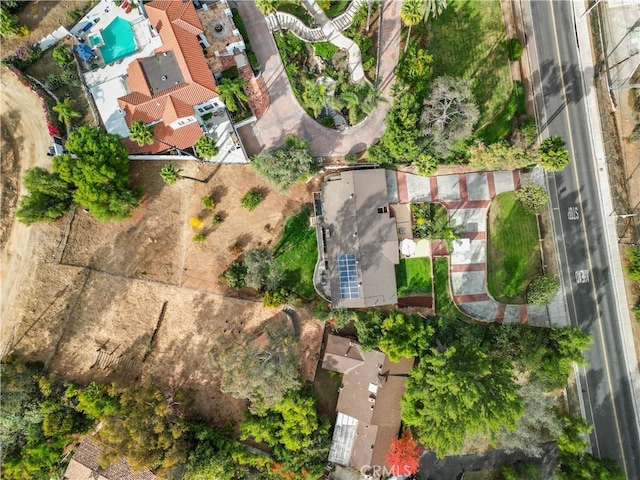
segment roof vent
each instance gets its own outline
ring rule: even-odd
[[[167,56],[168,55],[168,51],[164,51],[166,52],[163,52],[163,56]]]
[[[161,77],[162,81],[166,81],[168,77],[165,75],[164,75]]]

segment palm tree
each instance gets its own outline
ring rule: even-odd
[[[238,78],[231,80],[224,77],[217,87],[220,99],[224,102],[227,108],[231,112],[237,112],[241,107],[244,111],[244,102],[248,102],[248,98],[243,89],[246,85],[245,81],[239,77]]]
[[[82,117],[81,113],[73,110],[73,101],[70,97],[66,97],[62,102],[58,102],[52,109],[58,114],[58,119],[65,124],[67,128],[70,128],[71,126],[72,119]]]
[[[411,28],[419,23],[423,20],[425,13],[425,4],[424,0],[403,0],[400,13],[401,21],[409,28],[404,50],[406,52],[409,43]]]
[[[426,0],[424,8],[424,19],[428,21],[429,17],[435,18],[441,14],[445,10],[447,6],[448,0]]]
[[[180,179],[187,179],[203,183],[207,181],[198,179],[193,177],[182,175],[180,173],[183,169],[176,169],[172,163],[167,163],[161,170],[160,174],[162,178],[168,185],[172,185],[176,183]]]
[[[376,80],[371,87],[365,84],[368,88],[366,89],[365,96],[362,102],[362,109],[367,115],[371,113],[377,106],[380,101],[387,101],[382,97],[382,92],[379,87],[380,85],[380,79],[376,79]]]
[[[153,127],[147,125],[141,121],[133,121],[130,127],[130,134],[129,138],[133,141],[135,141],[139,146],[150,145],[154,143],[153,131]]]
[[[306,106],[312,111],[314,117],[318,117],[322,111],[327,101],[326,90],[325,86],[312,80],[305,80],[304,89],[302,96]]]

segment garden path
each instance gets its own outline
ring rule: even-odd
[[[470,317],[483,321],[505,323],[526,323],[536,326],[549,326],[560,296],[549,306],[531,305],[508,305],[497,302],[487,293],[487,214],[491,201],[497,194],[518,189],[520,181],[518,171],[495,171],[425,177],[398,172],[397,177],[400,203],[427,202],[439,202],[449,210],[450,219],[462,229],[461,240],[454,242],[453,251],[450,255],[450,286],[453,300],[461,311]],[[448,255],[445,248],[433,241],[432,249],[433,255]]]
[[[309,116],[299,104],[291,88],[279,53],[265,19],[253,2],[237,2],[237,8],[244,21],[253,50],[262,66],[262,74],[270,94],[271,104],[268,110],[256,123],[240,128],[239,131],[248,154],[252,155],[266,149],[280,146],[287,136],[296,135],[307,140],[313,155],[326,156],[338,156],[353,152],[361,152],[378,141],[384,128],[384,119],[391,105],[391,101],[381,101],[377,107],[363,122],[342,132],[324,127]],[[400,34],[399,1],[384,1],[381,7],[381,26],[378,59],[380,86],[384,97],[391,98],[391,88],[395,81],[394,69],[399,59]]]
[[[348,52],[348,68],[353,82],[359,82],[366,79],[362,64],[360,49],[354,41],[340,33],[351,26],[354,14],[362,4],[368,0],[353,0],[346,11],[334,20],[329,19],[315,0],[303,0],[304,6],[312,15],[315,22],[319,27],[311,29],[296,17],[287,13],[276,11],[266,17],[267,25],[272,32],[283,29],[287,29],[297,37],[302,40],[310,43],[327,41]]]

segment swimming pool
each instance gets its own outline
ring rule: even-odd
[[[106,64],[108,64],[118,60],[131,54],[136,50],[136,45],[132,28],[130,23],[126,20],[120,17],[116,17],[101,33],[105,45],[99,48]]]

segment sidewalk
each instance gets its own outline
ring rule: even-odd
[[[391,88],[395,81],[394,69],[399,59],[400,34],[399,1],[384,1],[381,7],[382,20],[379,59],[379,75],[383,95],[388,101],[381,101],[376,109],[363,122],[342,132],[324,127],[309,116],[299,104],[291,88],[279,53],[265,19],[253,2],[242,1],[237,4],[238,10],[244,21],[254,52],[264,69],[262,75],[266,83],[271,99],[271,105],[263,117],[253,125],[242,127],[239,131],[248,154],[253,155],[263,150],[280,146],[286,137],[294,134],[308,140],[313,155],[324,156],[336,156],[354,152],[361,152],[378,141],[383,131],[385,116],[391,106]]]

